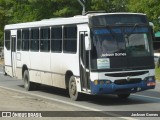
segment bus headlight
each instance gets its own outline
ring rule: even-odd
[[[111,81],[110,80],[106,80],[106,84],[111,84]]]
[[[101,85],[105,84],[109,84],[113,83],[109,80],[94,80],[94,84],[96,85],[100,84]]]
[[[151,82],[149,81],[154,81],[155,80],[155,76],[151,76],[144,78],[144,81]]]
[[[148,79],[148,81],[152,81],[156,79],[155,78],[154,76],[150,76]]]

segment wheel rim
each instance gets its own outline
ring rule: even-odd
[[[26,76],[24,76],[24,87],[27,88],[28,88],[28,77]]]
[[[74,97],[76,93],[76,85],[75,81],[72,81],[70,87],[70,92]]]

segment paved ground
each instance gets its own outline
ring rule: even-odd
[[[61,106],[60,107],[59,103],[54,102],[53,104],[53,102],[38,98],[33,96],[28,96],[30,95],[23,94],[16,92],[15,92],[0,88],[0,110],[7,111],[16,111],[14,110],[23,111],[63,111],[74,110],[78,110],[81,108],[75,108],[77,107],[70,106],[66,104],[61,104]]]
[[[80,108],[65,104],[51,101],[45,99],[39,98],[32,96],[16,92],[0,88],[0,110],[3,111],[19,111],[21,114],[21,111],[36,111],[34,112],[41,111],[74,111],[85,110],[81,108]],[[81,120],[81,118],[77,117],[71,118],[73,117],[55,117],[53,118],[37,118],[40,119],[48,119],[46,120],[55,119],[62,119],[60,120],[67,119],[74,119]],[[106,118],[102,117],[92,118],[86,117],[88,118],[83,117],[86,119],[93,120],[99,119],[98,120],[108,119],[106,120],[112,119],[116,119],[114,118]],[[0,120],[8,119],[10,118],[0,118]],[[17,118],[11,118],[16,120],[17,120]],[[18,119],[22,119],[23,118],[18,118]],[[35,118],[30,118],[33,119],[37,119]]]

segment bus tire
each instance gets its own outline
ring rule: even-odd
[[[129,97],[130,95],[130,93],[126,93],[128,94],[118,94],[118,97],[121,99],[125,99]]]
[[[68,85],[69,91],[69,95],[71,99],[72,100],[76,101],[79,100],[80,96],[80,94],[77,90],[75,77],[73,76],[71,76],[69,82],[69,87]]]
[[[4,75],[7,76],[7,74],[8,73],[4,72]]]
[[[24,73],[23,77],[24,85],[24,89],[25,87],[26,91],[29,91],[33,90],[34,86],[34,83],[30,81],[29,74],[28,70],[25,70]]]
[[[6,77],[7,75],[7,73],[5,71],[5,66],[3,66],[3,72]]]

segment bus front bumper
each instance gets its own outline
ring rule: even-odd
[[[156,84],[154,78],[153,80],[147,81],[142,80],[141,82],[133,84],[128,84],[118,85],[112,82],[103,81],[99,80],[98,82],[91,82],[91,94],[98,94],[96,95],[103,94],[121,94],[130,93],[134,93],[142,91],[149,89],[154,89]]]

